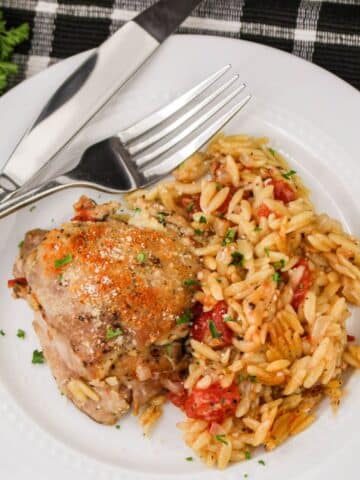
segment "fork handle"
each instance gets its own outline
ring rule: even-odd
[[[55,192],[63,189],[78,185],[78,183],[70,180],[67,176],[60,176],[59,177],[49,182],[42,184],[23,193],[13,197],[0,203],[0,218],[2,218],[29,204]]]

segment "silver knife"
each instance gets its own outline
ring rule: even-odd
[[[0,199],[9,198],[20,190],[25,190],[29,180],[39,173],[39,168],[48,164],[64,146],[68,144],[80,130],[113,96],[135,73],[155,51],[159,46],[185,19],[202,0],[160,0],[127,23],[95,50],[64,82],[53,95],[33,125],[19,142],[0,174],[0,186],[3,190]]]

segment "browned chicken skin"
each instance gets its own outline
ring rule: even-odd
[[[99,206],[83,198],[74,221],[50,231],[33,230],[27,234],[14,270],[15,276],[26,278],[27,286],[14,286],[15,295],[25,297],[37,312],[34,324],[47,360],[61,389],[82,410],[97,421],[112,424],[132,405],[135,410],[170,383],[179,381],[179,376],[186,366],[181,341],[187,334],[187,323],[178,324],[177,320],[182,313],[191,306],[191,293],[184,285],[184,279],[195,277],[198,267],[197,261],[184,245],[172,236],[159,232],[141,229],[107,217],[118,205]]]

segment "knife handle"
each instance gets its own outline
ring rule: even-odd
[[[160,0],[133,19],[135,22],[161,43],[163,41],[176,30],[176,29],[188,16],[191,12],[203,0]]]

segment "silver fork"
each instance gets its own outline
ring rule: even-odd
[[[235,75],[228,80],[223,82],[205,96],[201,96],[232,67],[228,64],[173,101],[132,126],[105,140],[95,144],[86,149],[75,168],[49,181],[0,203],[0,218],[5,216],[31,203],[57,191],[71,187],[89,187],[108,193],[122,193],[149,186],[165,177],[184,160],[200,148],[234,116],[250,100],[251,95],[241,98],[236,98],[245,87],[245,84],[236,85],[240,75]]]

